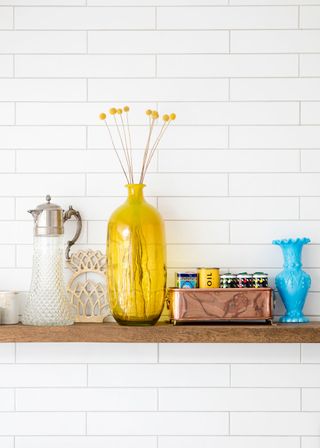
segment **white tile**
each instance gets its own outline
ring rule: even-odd
[[[155,8],[129,8],[131,7],[122,8],[110,7],[112,8],[65,7],[61,8],[57,7],[48,7],[44,8],[38,7],[17,7],[15,14],[15,25],[16,29],[38,29],[42,30],[49,29],[68,29],[72,30],[93,29],[153,29],[155,26]]]
[[[222,243],[229,243],[229,226],[227,222],[221,221],[165,221],[166,235],[166,240],[168,244],[198,243],[199,244]]]
[[[319,403],[320,393],[320,389],[312,388],[306,388],[302,390],[302,410],[305,411],[319,411],[320,407]]]
[[[108,141],[108,135],[104,123],[100,120],[99,116],[101,112],[108,112],[110,108],[114,106],[114,103],[89,103],[85,102],[77,103],[74,102],[70,103],[65,102],[53,103],[48,103],[44,102],[38,103],[25,103],[21,103],[16,106],[17,124],[40,125],[59,125],[63,126],[68,125],[94,125],[93,131],[102,133],[105,144],[102,148],[105,148]],[[136,103],[131,105],[129,122],[132,124],[147,124],[147,118],[145,112],[150,107],[154,108],[157,106],[152,103]],[[118,105],[123,107],[123,104]]]
[[[318,150],[303,150],[301,153],[301,170],[305,172],[318,172],[319,170],[320,155],[320,151]]]
[[[186,389],[182,388],[159,389],[159,409],[162,411],[196,411],[200,412],[207,411],[300,411],[300,389],[284,389],[230,388],[215,388],[210,389],[206,388],[190,388]]]
[[[173,244],[167,246],[167,252],[168,266],[172,268],[182,266],[192,269],[198,266],[218,266],[225,268],[232,266],[242,266],[242,269],[257,266],[266,265],[269,267],[276,267],[280,268],[282,264],[280,253],[276,251],[274,246],[242,245],[225,245],[221,244],[215,245],[184,245]],[[305,260],[305,266],[314,267],[314,259],[318,254],[318,249],[315,253]]]
[[[58,195],[80,195],[84,193],[84,174],[78,174],[62,175],[58,174],[3,174],[0,178],[0,195],[6,196],[11,195],[23,196],[38,195],[45,197],[47,193],[54,192]]]
[[[6,198],[0,198],[0,219],[7,219],[11,220],[15,219],[15,202],[14,198],[8,198],[10,197]]]
[[[196,446],[203,448],[257,448],[255,447],[264,448],[269,448],[271,443],[274,448],[300,448],[300,442],[299,437],[254,437],[250,436],[246,437],[245,436],[241,437],[229,436],[225,437],[221,436],[217,437],[195,437],[197,436],[175,437],[164,436],[159,438],[159,448],[193,448]],[[18,446],[18,448],[29,448],[27,447],[22,447]]]
[[[86,32],[64,31],[0,31],[0,52],[3,53],[70,53],[86,53]]]
[[[159,146],[159,150],[166,149],[193,149],[206,148],[210,149],[215,148],[226,148],[228,145],[228,130],[226,126],[176,126],[168,129]],[[88,129],[88,144],[89,148],[98,149],[112,148],[111,142],[106,133],[106,129],[101,126],[90,126]],[[145,147],[148,134],[147,128],[143,126],[132,126],[131,131],[133,146],[135,148]],[[201,120],[204,121],[203,117]]]
[[[85,1],[83,0],[10,0],[10,4],[13,6],[28,6],[26,5],[32,6],[39,5],[44,6],[55,5],[68,6],[68,5],[72,6],[85,5]],[[8,0],[0,0],[0,5],[4,4],[4,5],[8,4]]]
[[[299,52],[306,53],[310,53],[319,52],[320,48],[320,31],[316,30],[274,30],[250,31],[231,31],[231,53],[295,53]]]
[[[300,75],[303,76],[319,76],[320,74],[320,55],[318,54],[301,54],[300,57]]]
[[[14,103],[10,103],[9,102],[5,103],[0,103],[0,125],[10,125],[14,124],[14,113],[15,115],[14,108]],[[1,69],[1,57],[0,59],[0,71]]]
[[[320,363],[320,349],[317,344],[311,343],[307,344],[303,344],[301,345],[302,355],[302,362],[305,363]]]
[[[231,385],[234,387],[319,387],[320,381],[320,365],[271,365],[266,364],[264,365],[233,365],[231,368]]]
[[[265,244],[269,244],[274,239],[279,239],[286,238],[290,235],[308,235],[311,239],[313,243],[320,243],[320,239],[318,223],[315,221],[270,221],[266,222],[258,221],[240,221],[236,222],[231,222],[230,231],[230,237],[231,243],[239,244],[256,244],[260,243]]]
[[[320,145],[320,126],[232,126],[230,129],[230,148],[241,148],[246,149],[250,148],[255,149],[260,148],[289,149],[312,148],[318,149]]]
[[[6,267],[7,268],[14,267],[15,263],[15,249],[13,245],[3,245],[5,244],[1,245],[0,258],[0,267],[2,268]]]
[[[65,77],[77,78],[86,77],[94,78],[99,77],[153,77],[155,73],[155,57],[150,55],[17,55],[15,61],[15,71],[16,77],[34,77],[38,78]]]
[[[13,437],[0,437],[0,440],[1,448],[14,448],[14,444],[15,442]]]
[[[304,124],[309,125],[320,124],[320,102],[304,102],[302,103],[301,104],[301,123]]]
[[[144,413],[124,413],[88,413],[87,418],[88,435],[191,435],[213,435],[218,434],[223,435],[228,433],[228,417],[227,413],[191,413],[182,413],[166,412],[156,413],[152,412]]]
[[[17,243],[24,244],[24,243],[28,244],[32,244],[33,240],[33,223],[31,220],[28,222],[23,222],[23,223],[15,221],[10,221],[0,222],[0,243],[8,243],[13,244]]]
[[[79,150],[65,150],[61,151],[53,150],[40,151],[25,150],[16,152],[16,172],[26,173],[30,172],[39,173],[80,173],[84,172],[89,173],[100,173],[104,172],[117,173],[122,173],[121,167],[117,158],[113,150],[93,150],[89,151]],[[142,150],[135,150],[133,156],[134,172],[140,175],[144,151]],[[157,172],[157,157],[154,157],[149,166],[148,172]],[[128,166],[122,153],[122,159],[124,166]],[[37,163],[33,163],[36,159]],[[50,159],[50,164],[47,163]]]
[[[139,0],[137,3],[137,0],[87,0],[88,5],[99,5],[110,6],[115,4],[120,5],[131,6],[143,5],[147,6],[150,5],[150,0]],[[227,0],[201,0],[201,5],[227,5]],[[156,0],[152,2],[152,5],[159,6],[171,6],[172,4],[171,0]],[[174,4],[183,6],[188,5],[194,5],[195,0],[175,0]]]
[[[319,446],[320,441],[320,437],[302,437],[302,443],[301,448],[318,448]]]
[[[11,363],[15,362],[15,348],[13,343],[2,343],[0,346],[0,363]]]
[[[203,344],[199,343],[193,344],[159,344],[159,362],[169,363],[173,362],[178,363],[253,363],[296,363],[300,362],[300,349],[298,344],[240,344]]]
[[[225,7],[217,7],[211,8],[207,7],[194,7],[158,8],[157,19],[158,28],[161,29],[253,29],[275,28],[276,29],[296,27],[298,22],[298,9],[295,7],[280,7],[275,8],[271,7],[244,7],[240,8],[231,6]]]
[[[273,5],[278,6],[279,4],[279,0],[230,0],[230,4],[239,5]],[[292,5],[315,4],[319,4],[319,0],[281,0],[281,5]]]
[[[86,84],[84,80],[76,80],[54,79],[47,80],[43,79],[39,80],[23,79],[0,79],[0,95],[3,101],[80,101],[86,99]]]
[[[320,192],[319,174],[291,174],[287,173],[285,174],[231,174],[229,182],[230,194],[234,196],[317,196]]]
[[[300,10],[300,27],[303,28],[319,29],[320,25],[319,26],[320,20],[320,6],[313,6],[309,5],[311,6],[302,6]]]
[[[159,170],[162,172],[171,172],[175,173],[184,172],[278,172],[298,172],[300,168],[300,156],[299,151],[277,150],[206,150],[184,151],[182,158],[181,151],[177,150],[159,151]]]
[[[320,414],[311,412],[305,413],[300,412],[282,413],[277,412],[271,413],[247,413],[245,412],[241,413],[231,413],[231,435],[282,435],[286,436],[291,435],[318,435],[318,425]]]
[[[181,173],[173,175],[162,173],[147,173],[145,180],[146,185],[145,192],[146,195],[164,196],[183,196],[187,195],[192,196],[198,196],[225,195],[227,192],[227,176],[223,174],[187,174]],[[123,186],[125,179],[123,174],[87,174],[87,194],[94,196],[102,196],[110,194],[115,195],[119,195],[123,193]],[[110,190],[110,185],[114,185],[113,190]]]
[[[159,209],[165,219],[182,220],[225,220],[230,219],[234,220],[257,219],[273,219],[277,220],[286,219],[298,219],[298,200],[294,198],[246,198],[246,208],[243,207],[242,200],[238,198],[205,198],[201,197],[195,198],[183,197],[179,198],[179,207],[177,207],[177,199],[168,197],[166,198],[159,198]]]
[[[0,413],[0,434],[4,435],[80,435],[85,433],[85,413],[39,413],[20,412],[16,413]]]
[[[305,197],[300,199],[300,209],[301,219],[320,219],[320,198],[314,197]]]
[[[1,150],[0,153],[0,172],[5,172],[9,173],[15,171],[15,155],[14,151],[10,150]]]
[[[244,54],[238,55],[234,54],[218,55],[202,54],[194,55],[160,55],[157,59],[157,73],[159,77],[233,77],[261,77],[274,76],[285,77],[296,76],[298,72],[298,60],[297,55],[248,55]]]
[[[102,387],[194,387],[205,386],[209,387],[218,386],[227,386],[229,383],[229,367],[226,365],[208,365],[205,369],[200,365],[185,364],[181,365],[170,364],[164,365],[153,365],[149,364],[139,365],[130,365],[130,374],[128,374],[128,366],[122,365],[91,365],[89,367],[89,386]]]
[[[51,365],[39,364],[35,365],[21,364],[8,365],[2,364],[0,371],[0,379],[2,387],[78,387],[86,385],[86,365]]]
[[[229,40],[229,36],[227,31],[144,31],[89,31],[89,53],[106,53],[110,54],[125,53],[149,53],[153,54],[158,53],[164,53],[168,54],[177,53],[228,53]]]
[[[77,412],[82,411],[155,411],[157,407],[157,393],[155,389],[108,389],[95,388],[51,389],[45,389],[16,389],[16,410],[33,412],[36,411],[73,411]]]
[[[56,448],[57,446],[69,448],[105,448],[106,446],[109,448],[157,448],[157,437],[145,436],[140,437],[136,436],[123,436],[125,437],[117,436],[114,437],[110,436],[72,436],[62,437],[64,436],[46,437],[41,436],[33,437],[15,437],[15,448],[43,448],[44,446],[47,448]],[[296,448],[294,446],[290,448]]]
[[[14,390],[12,389],[0,389],[0,410],[1,412],[6,411],[13,411],[15,407],[15,397]],[[0,437],[0,442],[1,448],[2,448],[2,441]]]
[[[7,55],[0,55],[0,77],[11,77],[13,74],[13,56]]]
[[[1,285],[2,289],[7,290],[13,290],[26,291],[29,289],[31,280],[31,269],[20,269],[10,268],[6,269],[0,269],[0,275],[2,280]]]
[[[228,99],[228,84],[226,79],[205,79],[200,82],[196,79],[132,79],[128,80],[124,83],[121,79],[90,79],[88,85],[88,96],[90,101],[99,101],[103,100],[108,101],[169,101],[219,101]]]
[[[12,29],[13,27],[13,8],[11,7],[0,7],[0,29]]]
[[[252,103],[243,101],[244,102],[219,102],[191,103],[186,102],[180,103],[165,103],[162,105],[163,109],[172,110],[177,114],[177,119],[174,127],[187,124],[192,126],[197,125],[228,125],[233,124],[237,125],[258,124],[268,125],[275,124],[299,124],[299,112],[298,103],[286,102],[256,102]],[[166,132],[172,133],[173,127]]]
[[[284,100],[313,100],[320,99],[320,79],[303,78],[291,79],[231,79],[230,94],[232,100]]]
[[[16,352],[17,362],[24,363],[111,363],[152,363],[157,362],[157,345],[153,344],[133,343],[129,344],[121,343],[35,343],[31,344],[27,343],[17,343]]]
[[[3,126],[1,129],[1,133],[0,148],[29,149],[82,149],[86,147],[86,131],[84,127],[78,126]]]

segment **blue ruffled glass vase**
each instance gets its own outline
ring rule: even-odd
[[[272,243],[281,247],[284,259],[283,270],[276,276],[275,281],[276,287],[286,308],[286,314],[280,317],[280,322],[290,323],[291,322],[308,322],[309,320],[302,312],[310,285],[311,285],[311,276],[302,270],[301,255],[303,246],[311,241],[309,238],[298,238],[296,239],[292,239],[274,240]]]

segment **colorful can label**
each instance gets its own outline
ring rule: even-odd
[[[253,274],[253,287],[256,288],[267,288],[268,286],[268,274],[261,272],[257,272]]]
[[[237,288],[237,276],[233,274],[229,273],[227,273],[220,276],[220,288]]]
[[[253,286],[253,278],[252,274],[249,274],[245,272],[237,275],[238,288],[252,288]]]
[[[193,272],[177,272],[176,275],[176,287],[179,288],[183,288],[188,289],[197,288],[198,286],[198,274]]]
[[[219,288],[220,284],[220,281],[219,268],[198,268],[199,289],[200,288]]]

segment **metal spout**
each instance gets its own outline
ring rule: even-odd
[[[38,215],[39,216],[42,212],[42,210],[39,210],[35,209],[33,210],[28,210],[28,214],[29,213],[31,214],[33,218],[35,223],[37,222]]]

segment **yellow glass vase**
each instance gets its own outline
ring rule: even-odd
[[[164,224],[159,212],[145,201],[143,194],[144,184],[127,184],[128,196],[126,202],[115,211],[110,218],[108,225],[107,244],[107,283],[111,312],[118,323],[125,325],[154,325],[159,318],[163,308],[166,290],[166,253]]]

